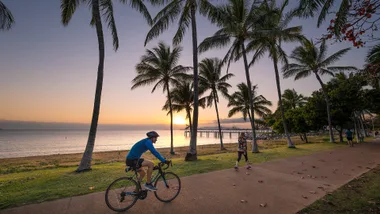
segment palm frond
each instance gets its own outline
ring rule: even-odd
[[[320,27],[321,23],[322,24],[326,17],[329,11],[335,0],[326,0],[321,10],[320,14],[318,18],[317,25],[317,27]]]
[[[337,61],[350,50],[350,48],[347,48],[340,50],[328,57],[323,61],[320,63],[322,67],[323,66],[328,66],[336,62]]]
[[[222,48],[229,44],[231,40],[231,39],[227,34],[224,34],[220,35],[215,35],[207,38],[203,41],[202,41],[198,47],[199,54],[207,51],[213,48]]]
[[[334,76],[334,72],[331,71],[327,69],[321,68],[323,69],[320,69],[319,73],[322,75],[326,75],[327,74],[331,76]]]
[[[352,66],[333,66],[331,67],[327,67],[327,70],[334,72],[338,72],[351,71],[357,71],[358,69],[356,67]]]
[[[186,31],[189,27],[191,21],[190,4],[186,4],[184,8],[183,9],[181,16],[179,19],[177,32],[173,38],[173,44],[176,45],[180,44]]]
[[[81,1],[79,0],[61,0],[61,21],[64,26],[67,26],[70,21],[72,17],[72,16],[76,10],[77,6],[79,5]],[[0,10],[2,10],[5,12],[2,12],[0,18],[1,16],[0,21],[2,21],[0,25],[0,29],[3,29],[3,25],[2,23],[7,20],[6,18],[10,16],[6,14],[9,14],[8,10],[2,2],[0,2]],[[10,19],[13,20],[13,17]],[[7,24],[8,26],[10,25],[8,24]]]
[[[153,21],[149,12],[146,6],[143,1],[144,0],[119,0],[123,3],[125,3],[129,2],[131,7],[136,10],[141,14],[143,15],[143,16],[146,20],[149,25],[152,25],[153,23]]]
[[[113,13],[113,7],[112,0],[100,0],[100,8],[103,13],[103,16],[105,16],[105,20],[109,29],[111,30],[111,32],[113,40],[113,46],[115,51],[117,50],[119,46],[119,42],[116,25]]]
[[[168,4],[165,8],[160,11],[153,20],[154,24],[148,33],[145,40],[144,45],[145,46],[150,41],[157,37],[166,30],[168,29],[169,25],[175,21],[175,20],[179,15],[181,11],[181,8],[180,1],[174,0],[172,2]]]
[[[295,76],[294,80],[297,80],[308,77],[309,76],[312,74],[312,71],[307,69],[308,70],[302,70],[298,71],[296,75]]]

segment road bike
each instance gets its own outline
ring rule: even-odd
[[[105,193],[105,200],[108,207],[112,210],[118,212],[122,212],[127,210],[131,208],[139,199],[144,200],[148,194],[148,190],[142,188],[141,182],[138,178],[137,170],[134,170],[134,167],[128,167],[125,169],[126,173],[133,170],[134,175],[127,177],[122,177],[117,179],[110,184]],[[175,173],[164,171],[173,165],[171,161],[167,161],[167,163],[160,163],[156,166],[154,166],[153,170],[158,172],[153,176],[152,183],[158,190],[153,192],[157,199],[162,202],[170,202],[176,198],[179,194],[181,189],[181,182],[179,177]]]

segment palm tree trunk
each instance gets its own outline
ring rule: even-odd
[[[220,121],[218,109],[217,102],[216,98],[217,99],[216,93],[217,92],[213,91],[214,97],[214,103],[217,116],[218,126],[219,130],[220,142],[220,149],[223,150],[227,150],[224,147],[222,137],[222,135]]]
[[[366,136],[367,138],[367,135],[365,127],[363,121],[361,112],[359,112],[358,115],[359,120],[362,128],[362,132],[363,136]]]
[[[314,72],[316,76],[316,77],[320,84],[323,92],[327,108],[328,123],[329,127],[330,142],[335,143],[335,141],[333,133],[332,124],[331,115],[330,104],[327,92],[324,84],[319,76],[317,72]]]
[[[254,106],[252,94],[252,88],[249,71],[248,63],[247,59],[245,46],[243,42],[242,45],[242,50],[244,63],[245,69],[246,79],[248,88],[248,92],[250,104],[251,117],[252,117],[250,121],[251,122],[252,134],[252,151],[253,153],[257,153],[259,152],[257,143],[256,138],[255,126],[254,121]]]
[[[95,95],[93,112],[91,124],[87,144],[80,163],[76,171],[77,172],[82,172],[86,171],[91,170],[92,155],[94,147],[97,130],[99,114],[100,111],[101,97],[103,83],[104,67],[104,60],[105,56],[104,43],[104,37],[103,35],[101,19],[99,7],[99,0],[92,0],[92,14],[94,18],[95,22],[96,29],[98,41],[99,55],[99,60],[97,77],[96,90]]]
[[[310,143],[308,141],[307,134],[305,133],[303,133],[305,141],[305,143]]]
[[[166,83],[167,87],[167,94],[169,103],[170,113],[170,127],[171,137],[171,141],[170,154],[174,155],[175,154],[174,150],[173,141],[173,118],[172,103],[170,91],[169,87],[169,83]]]
[[[284,131],[287,138],[288,144],[288,148],[295,148],[295,147],[289,135],[288,128],[287,129],[286,119],[284,113],[284,109],[282,104],[282,100],[280,82],[279,73],[278,71],[277,60],[274,56],[273,60],[275,73],[277,89],[279,101],[280,110],[283,123]]]
[[[190,135],[191,137],[192,131],[192,127],[191,114],[189,109],[186,109],[187,114],[189,121],[189,125]]]
[[[354,130],[355,128],[356,140],[358,144],[359,142],[359,137],[357,125],[356,115],[354,114],[353,118],[354,122]]]
[[[193,56],[193,74],[194,78],[193,82],[194,88],[194,100],[193,123],[192,132],[190,143],[190,150],[187,154],[185,158],[186,161],[197,160],[197,152],[196,148],[197,142],[198,117],[198,108],[199,104],[198,95],[199,91],[198,90],[198,50],[197,35],[195,5],[195,1],[191,7],[191,16],[192,34]]]

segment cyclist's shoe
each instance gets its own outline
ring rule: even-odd
[[[251,167],[252,166],[248,165],[246,167],[247,170],[251,169]]]
[[[238,170],[238,166],[234,166],[234,169],[237,170]]]
[[[150,183],[151,184],[146,183],[144,186],[145,188],[146,189],[150,191],[157,191],[157,188],[155,187]]]

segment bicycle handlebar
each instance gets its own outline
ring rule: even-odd
[[[169,168],[169,166],[172,166],[172,161],[171,160],[167,160],[164,164],[164,162],[160,162],[158,165],[161,169],[165,170]],[[168,165],[166,167],[162,167],[165,165]]]

